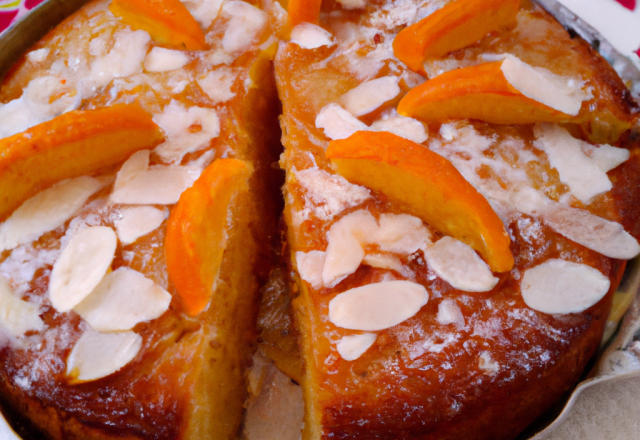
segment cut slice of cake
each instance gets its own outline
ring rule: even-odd
[[[290,42],[280,44],[276,60],[276,77],[283,108],[282,126],[285,151],[280,164],[286,170],[285,211],[290,259],[296,277],[292,305],[301,343],[306,414],[304,439],[482,439],[513,438],[573,386],[598,346],[614,293],[627,260],[639,253],[636,207],[639,157],[637,136],[628,136],[639,113],[614,71],[580,39],[572,39],[552,17],[530,2],[458,0],[452,1],[325,1],[320,12],[292,21]]]
[[[281,149],[277,119],[279,111],[272,66],[279,31],[285,24],[286,14],[277,2],[145,0],[141,1],[93,1],[52,31],[18,62],[0,88],[0,319],[0,392],[3,402],[32,421],[45,436],[54,439],[233,439],[238,435],[247,394],[247,370],[255,349],[259,288],[268,277],[280,209],[278,172],[273,166]]]

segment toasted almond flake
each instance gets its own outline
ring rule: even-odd
[[[589,94],[582,90],[583,82],[572,78],[561,77],[541,68],[535,68],[523,62],[513,55],[506,55],[501,67],[502,72],[509,83],[525,96],[566,114],[574,116],[579,113],[583,101],[589,99]]]
[[[364,333],[364,334],[348,336],[343,337],[338,343],[336,348],[341,357],[345,360],[350,361],[356,360],[364,354],[375,342],[377,338],[377,334],[373,333]]]
[[[551,259],[526,271],[521,282],[521,290],[523,299],[530,308],[543,313],[552,314],[558,314],[579,313],[591,307],[600,301],[609,290],[610,280],[599,271],[588,266],[558,259]]]
[[[245,2],[233,0],[225,2],[222,9],[226,14],[231,15],[231,19],[222,40],[222,47],[227,53],[234,54],[238,54],[243,52],[250,48],[257,39],[262,30],[267,23],[267,14],[258,8]]]
[[[167,205],[176,203],[183,191],[192,185],[201,173],[201,169],[187,166],[156,166],[152,168],[148,168],[149,151],[145,150],[136,153],[126,162],[118,173],[111,198],[114,203],[127,204],[140,204],[144,205],[155,204]]]
[[[424,142],[428,139],[428,134],[423,123],[415,119],[403,116],[394,116],[389,118],[379,120],[373,123],[370,128],[373,131],[384,131],[392,133],[404,138],[420,144]]]
[[[373,254],[368,254],[364,257],[363,262],[365,264],[372,267],[384,269],[393,270],[401,274],[406,278],[413,278],[413,273],[407,268],[403,265],[399,258],[393,255],[389,254],[371,253]]]
[[[66,374],[71,384],[88,382],[109,376],[124,367],[136,357],[142,345],[142,337],[133,332],[109,333],[100,333],[89,328],[84,332],[71,351],[67,359]]]
[[[49,295],[54,308],[61,313],[69,311],[87,297],[103,278],[109,268],[114,257],[117,244],[116,234],[111,228],[102,226],[85,228],[72,237],[53,267],[49,287]]]
[[[611,258],[624,259],[628,260],[640,254],[640,246],[635,238],[625,231],[622,225],[596,216],[585,210],[569,207],[549,199],[539,191],[529,188],[523,188],[510,192],[508,197],[503,199],[524,214],[540,217],[544,223],[560,234],[588,248]]]
[[[29,331],[40,331],[44,330],[44,323],[39,316],[39,307],[21,299],[14,294],[9,284],[5,278],[0,275],[0,326],[8,331],[11,336],[18,337],[22,336]]]
[[[379,221],[379,229],[375,235],[369,238],[370,243],[379,245],[381,251],[396,253],[406,255],[412,254],[421,248],[428,246],[432,244],[432,235],[419,218],[405,214],[381,214]]]
[[[127,28],[114,33],[113,38],[115,42],[108,54],[94,58],[92,64],[91,62],[89,79],[93,80],[97,87],[103,87],[107,85],[115,78],[125,77],[143,72],[143,63],[146,56],[151,37],[148,33],[142,30],[133,31]]]
[[[300,251],[296,252],[296,263],[298,272],[303,280],[311,284],[312,288],[319,289],[323,287],[323,281],[322,274],[326,256],[326,252],[314,250],[306,253]]]
[[[166,209],[162,210],[149,206],[141,206],[137,207],[132,207],[124,208],[121,212],[122,218],[114,222],[117,234],[122,244],[126,245],[134,242],[139,238],[158,228],[164,221],[167,217],[168,213]]]
[[[561,181],[569,186],[571,193],[583,203],[588,203],[592,197],[608,191],[612,188],[612,184],[607,175],[598,165],[595,161],[586,155],[581,147],[582,141],[575,138],[566,130],[554,124],[540,124],[535,130],[537,138],[535,145],[547,153],[551,166],[558,171]]]
[[[465,322],[464,317],[460,309],[455,300],[451,299],[446,299],[440,302],[436,319],[439,323],[443,325],[452,324],[456,324],[460,326],[464,326]]]
[[[630,151],[626,149],[614,147],[610,145],[604,144],[597,147],[582,141],[581,146],[583,150],[596,164],[602,171],[606,173],[620,165],[629,159],[630,155]]]
[[[371,284],[349,290],[333,298],[329,303],[329,320],[338,327],[354,330],[371,331],[377,331],[392,327],[414,316],[428,301],[428,294],[424,286],[408,281],[390,281],[379,283]]]
[[[225,102],[233,98],[236,93],[231,90],[234,83],[239,74],[237,70],[224,66],[210,72],[205,76],[196,81],[205,94],[215,103]]]
[[[26,55],[29,61],[36,63],[39,63],[44,61],[48,56],[50,52],[50,48],[42,48],[40,49],[34,50],[30,52]]]
[[[490,269],[471,247],[451,237],[446,236],[425,250],[425,256],[428,266],[441,278],[449,283],[453,287],[460,290],[472,292],[483,292],[491,290],[498,283],[498,278],[494,277]]]
[[[59,182],[50,188],[39,193],[22,204],[4,223],[0,224],[0,252],[36,240],[43,234],[59,227],[78,212],[90,196],[102,188],[102,184],[99,180],[86,176],[84,176]]]
[[[352,89],[340,97],[339,101],[349,113],[355,116],[361,116],[369,113],[375,110],[385,103],[396,97],[400,93],[399,78],[395,76],[387,76],[365,82]]]
[[[356,206],[370,198],[370,191],[365,187],[353,184],[349,182],[341,176],[329,173],[319,168],[311,168],[292,173],[298,183],[303,187],[306,192],[305,203],[305,209],[312,213],[321,220],[329,220],[341,212],[348,208]]]
[[[356,118],[349,112],[337,104],[333,103],[322,108],[315,121],[316,127],[324,130],[325,135],[332,140],[347,138],[357,131],[368,130],[368,126]]]
[[[336,44],[332,42],[332,34],[317,25],[305,22],[298,25],[292,30],[290,38],[292,42],[304,49],[314,49],[325,46],[331,46]]]
[[[350,10],[359,9],[363,9],[367,4],[367,0],[337,0],[343,7],[345,9]]]
[[[362,245],[377,232],[378,226],[375,218],[367,210],[361,210],[348,214],[333,225],[327,235],[328,244],[322,276],[325,287],[333,287],[349,275],[356,271],[360,265],[365,255]]]
[[[187,8],[196,21],[200,24],[201,28],[206,32],[211,25],[214,19],[216,19],[220,11],[223,0],[181,0],[182,2]]]
[[[489,375],[493,375],[499,372],[500,368],[500,364],[491,358],[491,353],[487,351],[483,351],[480,355],[478,361],[478,365],[480,369],[484,371],[484,374]]]
[[[584,210],[563,206],[559,204],[555,204],[543,211],[542,216],[545,223],[558,232],[568,238],[588,248],[611,258],[623,259],[628,260],[640,254],[640,246],[635,238],[625,231],[622,225],[596,216]]]
[[[176,101],[172,101],[169,105],[165,106],[162,113],[154,115],[153,119],[165,132],[167,139],[155,148],[154,152],[165,162],[178,164],[187,153],[198,151],[210,146],[212,140],[220,135],[220,122],[217,113],[214,109],[195,106],[186,108]]]
[[[181,68],[189,62],[189,57],[182,51],[168,49],[160,47],[154,47],[147,55],[144,62],[145,69],[149,72],[161,72],[173,70]]]
[[[169,293],[139,272],[125,267],[121,267],[105,276],[92,292],[79,304],[73,308],[95,331],[106,332],[131,330],[138,323],[152,320],[161,316],[168,308],[172,298]]]

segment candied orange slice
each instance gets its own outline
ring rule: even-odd
[[[68,112],[53,119],[33,127],[21,133],[0,140],[0,213],[1,220],[37,191],[64,179],[90,174],[122,161],[138,150],[152,148],[163,140],[164,136],[149,114],[136,104],[118,104],[111,107],[94,110]]]
[[[135,29],[147,31],[155,42],[178,49],[197,50],[206,50],[205,36],[197,22],[180,0],[112,0],[109,8],[114,15],[121,17],[124,23]]]
[[[289,0],[288,7],[288,22],[290,29],[301,23],[306,22],[314,24],[318,24],[322,0]]]
[[[446,5],[415,24],[406,28],[399,33],[394,40],[393,47],[396,57],[406,64],[411,70],[424,74],[423,62],[427,59],[440,57],[452,51],[460,49],[470,45],[485,37],[488,33],[505,28],[512,28],[516,26],[516,16],[520,6],[520,0],[458,0]]]
[[[178,203],[169,217],[165,242],[165,255],[169,277],[175,285],[184,310],[193,317],[203,311],[211,300],[226,245],[227,216],[233,199],[242,191],[248,191],[248,180],[254,170],[249,163],[235,159],[219,159],[207,167],[192,187],[183,192]]]
[[[359,131],[346,139],[331,141],[325,155],[337,168],[338,173],[351,182],[362,185],[384,194],[390,199],[404,204],[410,213],[420,218],[444,234],[451,236],[467,244],[478,251],[494,272],[505,272],[512,268],[514,261],[509,247],[510,239],[500,219],[483,196],[466,180],[448,160],[420,145],[390,133]]]
[[[527,124],[539,122],[566,122],[572,119],[572,116],[556,110],[540,102],[525,96],[508,82],[501,69],[502,60],[454,70],[442,74],[412,89],[401,101],[398,106],[398,111],[401,115],[413,117],[428,123],[438,123],[454,119],[475,119],[497,124]]]

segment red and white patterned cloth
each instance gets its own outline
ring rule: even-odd
[[[13,23],[18,20],[39,4],[45,0],[0,0],[0,34]]]

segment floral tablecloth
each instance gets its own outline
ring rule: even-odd
[[[45,0],[0,0],[0,32],[4,31],[7,28],[15,21],[17,20],[39,4]]]

